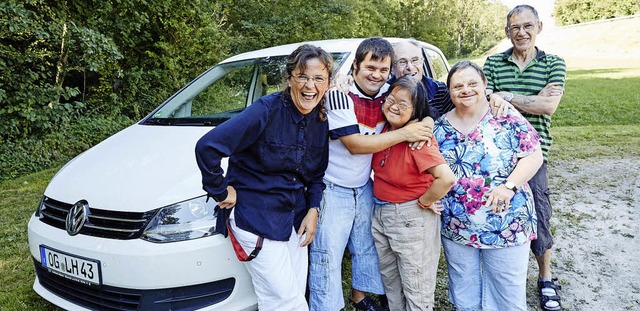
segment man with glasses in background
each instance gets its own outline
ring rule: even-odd
[[[532,241],[531,247],[539,267],[538,287],[540,296],[540,303],[543,310],[552,311],[561,310],[560,298],[557,291],[560,287],[551,276],[551,260],[553,239],[550,228],[550,220],[552,212],[549,196],[547,164],[548,160],[548,151],[552,143],[550,132],[551,116],[556,110],[564,92],[564,84],[566,76],[566,65],[563,59],[555,55],[547,54],[535,46],[536,37],[542,31],[543,25],[535,8],[528,5],[518,5],[508,13],[505,32],[513,47],[504,52],[492,55],[487,58],[483,70],[488,80],[487,91],[493,91],[492,99],[497,95],[515,106],[531,124],[541,137],[544,162],[536,174],[528,183],[533,193],[538,222],[537,227],[537,239]]]
[[[387,83],[392,84],[396,79],[406,75],[411,75],[422,82],[427,92],[427,97],[434,121],[441,115],[453,109],[454,107],[447,86],[442,82],[433,79],[423,74],[424,66],[424,60],[420,44],[415,40],[411,39],[407,39],[394,44],[394,50],[395,56],[393,70],[393,76]]]

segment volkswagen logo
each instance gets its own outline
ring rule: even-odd
[[[87,218],[89,207],[87,201],[81,200],[74,204],[71,208],[66,218],[65,227],[68,234],[72,236],[76,235],[80,231],[84,224]]]

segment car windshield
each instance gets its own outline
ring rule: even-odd
[[[283,71],[286,63],[286,56],[269,57],[237,61],[218,65],[208,70],[172,97],[161,106],[150,116],[143,120],[142,124],[153,125],[174,125],[213,126],[218,125],[241,112],[245,108],[260,97],[284,89]],[[333,53],[335,71],[340,67],[347,57],[349,53]]]

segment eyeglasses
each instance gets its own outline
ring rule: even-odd
[[[524,28],[525,32],[529,32],[533,30],[535,26],[535,25],[531,23],[526,23],[528,24],[520,25],[510,25],[508,29],[511,33],[515,34],[519,33],[522,28],[523,30]]]
[[[299,83],[303,83],[305,84],[309,82],[307,81],[312,81],[316,85],[321,85],[326,83],[328,79],[326,77],[320,76],[315,76],[311,77],[306,75],[296,75],[298,76],[293,76],[294,80]]]
[[[397,107],[400,111],[404,111],[408,109],[409,107],[409,105],[402,103],[398,103],[394,100],[390,98],[386,98],[384,103],[387,105],[388,105],[389,108],[395,105],[397,106]]]
[[[410,60],[405,59],[401,59],[396,62],[396,66],[399,68],[404,68],[408,66],[409,62],[414,66],[416,67],[420,67],[422,64],[422,60],[424,60],[420,57],[415,57]]]

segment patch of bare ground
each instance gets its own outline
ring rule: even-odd
[[[620,158],[616,159],[601,159],[561,161],[553,162],[550,167],[550,187],[552,191],[551,199],[554,211],[552,219],[555,241],[552,263],[552,272],[564,289],[560,291],[564,310],[640,310],[640,210],[640,176],[637,171],[640,166],[640,158]],[[528,301],[530,310],[540,310],[536,284],[538,271],[535,259],[531,257],[529,266],[528,289]]]

